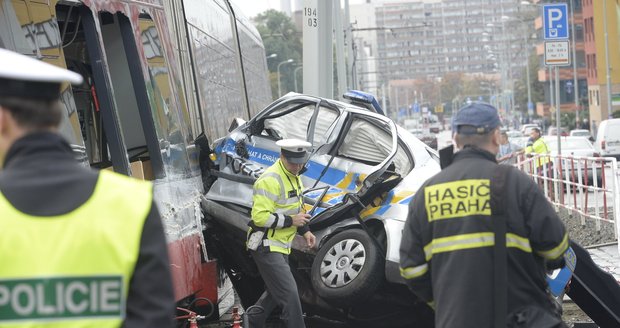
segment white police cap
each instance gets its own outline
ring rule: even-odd
[[[79,84],[83,81],[82,76],[76,73],[18,53],[8,50],[0,48],[0,96],[11,96],[32,98],[53,99],[59,99],[61,87],[64,82],[68,82],[74,84]]]
[[[283,139],[276,142],[276,144],[281,148],[281,152],[284,157],[290,162],[296,164],[304,164],[307,160],[308,154],[307,152],[311,145],[309,142],[303,140],[295,139]]]

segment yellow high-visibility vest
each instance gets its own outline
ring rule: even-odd
[[[91,198],[74,211],[59,216],[39,217],[26,214],[13,207],[4,196],[0,195],[0,327],[43,327],[47,328],[74,327],[120,327],[124,319],[129,285],[138,257],[143,226],[151,208],[152,198],[152,184],[102,170]]]
[[[292,216],[301,212],[303,203],[302,193],[303,187],[300,177],[292,174],[286,170],[279,159],[261,175],[254,185],[254,189],[252,215],[252,220],[256,226],[261,227],[266,229],[266,237],[262,244],[269,247],[271,252],[279,252],[285,254],[290,254],[292,241],[297,231],[297,227],[294,226],[284,227],[285,219],[286,215]]]
[[[548,154],[549,150],[546,144],[542,139],[543,138],[539,138],[530,146],[526,147],[525,152],[527,154],[533,153],[541,155]],[[537,168],[548,163],[551,159],[547,156],[539,156],[536,160],[536,166]]]

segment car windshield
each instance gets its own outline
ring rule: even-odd
[[[590,134],[589,131],[575,131],[570,134],[573,136],[588,136],[589,138]]]

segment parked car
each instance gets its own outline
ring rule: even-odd
[[[515,144],[521,148],[523,148],[527,147],[530,137],[528,136],[522,136],[520,137],[509,137],[509,141]]]
[[[549,127],[548,132],[547,130],[547,135],[550,136],[557,136],[557,127]],[[568,136],[568,133],[565,128],[560,128],[560,135],[563,136]]]
[[[591,136],[591,134],[589,130],[581,129],[575,129],[570,131],[569,136],[577,136],[590,138]]]
[[[554,162],[554,168],[561,172],[562,180],[578,182],[579,175],[581,175],[582,182],[587,182],[588,185],[593,185],[594,177],[594,171],[596,171],[597,182],[597,186],[601,186],[602,180],[601,166],[603,162],[597,162],[590,160],[587,161],[587,171],[586,168],[586,161],[582,159],[571,159],[571,157],[590,157],[588,158],[601,157],[595,149],[591,142],[585,137],[566,136],[560,138],[562,156],[569,157],[562,159],[561,167],[556,163],[557,159],[552,159]],[[548,147],[551,155],[558,155],[557,136],[544,136],[544,140]]]
[[[605,120],[600,123],[596,137],[595,144],[595,149],[604,157],[612,156],[620,160],[620,119],[608,119],[610,120]]]
[[[270,105],[247,122],[234,129],[225,137],[216,141],[206,167],[206,193],[202,204],[207,216],[216,252],[222,254],[220,261],[228,272],[244,305],[251,305],[262,291],[262,284],[253,262],[245,250],[245,241],[252,203],[252,185],[262,172],[279,158],[279,149],[275,141],[285,138],[305,139],[312,144],[312,152],[303,174],[305,210],[313,216],[308,224],[317,238],[316,248],[308,249],[300,236],[294,239],[290,261],[305,308],[313,309],[328,317],[342,317],[362,321],[378,318],[385,321],[385,314],[400,309],[406,314],[416,316],[416,322],[433,322],[432,312],[409,291],[399,273],[399,249],[401,232],[407,219],[409,203],[422,183],[440,170],[437,152],[397,125],[388,118],[369,109],[333,100],[298,94],[289,94]]]
[[[521,133],[526,136],[529,136],[530,133],[533,128],[541,128],[536,124],[523,124],[521,128]]]
[[[512,138],[523,137],[523,135],[520,131],[514,130],[510,130],[506,132],[508,138]]]
[[[434,134],[427,130],[423,129],[417,129],[413,128],[415,129],[410,129],[407,131],[423,142],[428,146],[436,150],[438,149],[438,140],[436,134]]]

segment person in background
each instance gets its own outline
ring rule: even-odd
[[[506,164],[513,165],[517,163],[517,156],[523,152],[522,148],[515,144],[510,142],[506,131],[502,130],[500,134],[500,142],[499,151],[497,155],[497,160],[499,164]]]
[[[535,159],[535,168],[539,176],[549,176],[548,167],[550,162],[550,158],[546,155],[550,152],[548,147],[544,140],[541,136],[541,131],[537,128],[533,128],[531,131],[529,140],[524,152],[528,157],[532,157],[537,156]]]
[[[11,51],[0,49],[0,162],[3,167],[0,173],[0,327],[174,327],[175,305],[166,241],[160,216],[154,202],[152,184],[107,171],[96,171],[86,168],[74,159],[71,147],[58,131],[63,109],[60,102],[61,90],[68,83],[79,84],[83,78],[75,73]]]

